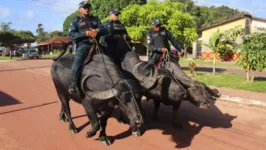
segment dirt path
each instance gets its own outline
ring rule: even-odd
[[[144,135],[140,137],[131,136],[128,131],[128,125],[122,125],[118,123],[114,117],[108,119],[107,134],[115,138],[114,144],[108,147],[104,146],[97,140],[98,134],[92,138],[85,138],[84,133],[91,128],[82,106],[78,104],[71,102],[71,109],[75,124],[82,130],[79,133],[74,135],[68,131],[68,124],[59,122],[59,117],[60,103],[55,90],[49,72],[52,60],[28,60],[3,63],[0,64],[0,150],[20,149],[31,150],[57,150],[61,149],[66,150],[93,150],[100,149],[117,150],[122,149],[131,150],[164,149],[166,150],[179,148],[192,149],[226,150],[247,149],[266,149],[266,109],[259,108],[218,101],[215,106],[208,110],[201,110],[188,103],[183,103],[179,115],[183,125],[182,129],[175,129],[171,127],[171,108],[166,106],[161,107],[160,112],[161,123],[154,123],[150,121],[152,110],[152,104],[147,102],[143,105],[147,113],[146,131]],[[115,111],[114,116],[117,116]]]

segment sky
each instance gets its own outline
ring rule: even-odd
[[[17,30],[29,30],[36,34],[36,29],[38,24],[41,23],[43,24],[44,30],[50,32],[56,30],[62,31],[64,21],[67,16],[73,12],[78,9],[78,3],[82,0],[0,0],[0,22],[12,22],[11,28]],[[197,5],[213,6],[220,6],[225,5],[243,11],[248,11],[253,15],[257,17],[266,18],[266,6],[265,0],[206,0],[197,0]],[[165,1],[161,0],[159,1]]]

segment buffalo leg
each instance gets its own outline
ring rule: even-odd
[[[99,121],[97,114],[97,113],[90,102],[90,99],[89,101],[86,97],[83,101],[82,99],[82,104],[85,110],[91,124],[92,127],[93,128],[88,131],[87,132],[86,136],[89,137],[93,137],[97,132],[100,128]]]
[[[111,109],[108,111],[101,112],[102,116],[100,119],[100,124],[101,128],[100,132],[99,139],[103,144],[107,146],[107,145],[111,145],[113,142],[114,141],[113,138],[109,137],[106,135],[106,131],[107,121],[110,116],[112,113],[113,109]]]
[[[70,106],[69,108],[69,103],[70,97],[69,99],[68,95],[62,94],[63,93],[58,90],[57,91],[58,95],[60,100],[62,104],[63,109],[64,112],[63,113],[62,112],[62,108],[60,114],[60,115],[66,113],[67,117],[69,121],[69,129],[72,133],[76,133],[78,132],[76,127],[71,117]]]
[[[173,126],[177,128],[181,128],[182,126],[180,122],[179,123],[178,115],[178,111],[181,105],[181,101],[178,102],[173,104]]]
[[[68,119],[65,114],[63,102],[61,105],[61,110],[59,116],[60,121],[63,122],[68,122]]]
[[[158,112],[160,105],[160,101],[154,99],[153,101],[154,105],[153,115],[152,120],[155,121],[159,121],[160,120],[158,116]]]

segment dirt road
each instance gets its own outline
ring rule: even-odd
[[[81,131],[77,134],[71,134],[68,130],[68,124],[59,122],[59,117],[60,103],[50,77],[50,70],[51,60],[28,60],[26,61],[19,61],[0,63],[0,150],[12,149],[17,150],[92,150],[100,149],[117,150],[121,149],[132,150],[144,150],[153,149],[158,150],[163,149],[167,150],[180,148],[185,149],[223,150],[250,149],[266,149],[266,109],[241,105],[227,102],[217,101],[215,106],[207,110],[201,110],[188,103],[182,103],[179,116],[184,128],[176,129],[171,127],[172,108],[164,106],[159,111],[161,120],[158,124],[150,121],[152,110],[152,103],[143,103],[147,113],[146,118],[146,131],[144,135],[140,137],[133,137],[128,130],[128,125],[120,125],[113,116],[108,121],[107,130],[107,134],[115,138],[114,144],[108,147],[104,146],[97,140],[98,134],[94,137],[90,138],[85,138],[84,133],[91,128],[82,106],[78,104],[71,102],[71,111],[76,125]]]

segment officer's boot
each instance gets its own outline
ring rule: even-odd
[[[69,93],[72,94],[76,94],[78,91],[77,83],[76,79],[72,79],[72,82],[69,88]]]

